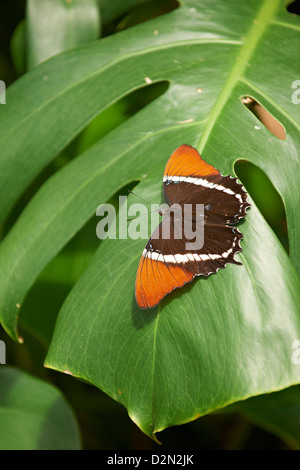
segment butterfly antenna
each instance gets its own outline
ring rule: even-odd
[[[136,197],[142,200],[147,204],[150,206],[151,206],[150,202],[146,200],[140,196],[136,194],[131,190],[129,190],[127,191]],[[152,213],[157,212],[157,210],[153,210],[149,212],[146,213],[148,214],[142,214],[142,216],[151,214]],[[127,219],[127,222],[130,221],[134,220],[139,217],[141,216],[137,216],[129,219]]]
[[[127,219],[127,222],[137,219],[137,218],[145,216],[159,211],[155,210],[151,210],[153,211],[148,212],[145,214],[143,214],[130,218]]]
[[[129,190],[127,191],[136,197],[142,200],[148,204],[149,206],[150,204],[151,203],[140,196],[134,193],[133,191]]]

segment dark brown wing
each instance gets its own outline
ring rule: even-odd
[[[241,184],[238,183],[237,179],[230,176],[222,176],[220,172],[203,160],[197,150],[187,145],[183,145],[172,154],[166,166],[164,174],[164,191],[165,197],[169,205],[176,203],[182,204],[193,204],[194,208],[198,204],[204,204],[206,207],[207,222],[213,223],[234,224],[246,215],[246,210],[250,205],[247,201],[247,195]],[[181,158],[185,160],[180,164]]]

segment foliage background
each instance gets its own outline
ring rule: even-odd
[[[84,448],[117,449],[161,448],[141,432],[128,418],[126,410],[97,389],[67,376],[42,368],[48,346],[46,334],[37,338],[35,332],[31,332],[24,328],[21,333],[25,340],[23,345],[14,344],[2,330],[1,334],[8,347],[7,354],[8,362],[45,380],[56,385],[61,390],[75,412],[79,423]],[[209,415],[183,426],[166,429],[160,438],[165,448],[177,449],[184,448],[213,449],[243,448],[256,449],[298,447],[290,437],[284,440],[284,432],[270,425],[270,420],[257,415],[252,408],[245,410],[237,405],[220,414]],[[87,238],[88,227],[74,238],[64,250],[65,261],[52,266],[47,279],[41,280],[30,292],[23,307],[22,318],[26,327],[26,307],[34,316],[34,304],[36,304],[36,315],[39,316],[39,306],[42,299],[46,308],[44,330],[48,332],[53,326],[57,312],[66,296],[84,269],[96,249],[96,242],[88,238],[90,250],[83,252],[81,261],[70,275],[68,260]],[[62,167],[75,156],[74,147],[78,153],[92,144],[95,139],[105,134],[125,120],[138,109],[163,91],[163,84],[151,90],[152,96],[146,93],[134,94],[120,102],[97,121],[87,134],[82,136],[80,141],[73,142],[39,178],[24,196],[3,230],[7,231],[35,189],[57,169]],[[19,35],[23,34],[20,25],[25,13],[25,1],[17,1],[12,6],[12,2],[2,2],[0,38],[1,47],[0,56],[1,78],[8,84],[13,82],[26,70],[23,54],[20,50],[22,43],[15,28],[19,26]],[[287,248],[286,220],[282,201],[264,174],[255,168],[241,165],[238,174],[260,209]],[[176,6],[174,2],[165,2],[163,7],[157,1],[134,8],[129,8],[116,18],[111,17],[103,18],[102,36],[109,35],[152,17],[166,12]],[[294,410],[298,412],[297,403],[293,401]],[[126,195],[127,187],[122,190]]]

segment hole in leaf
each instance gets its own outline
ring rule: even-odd
[[[288,12],[298,15],[300,14],[300,2],[299,0],[295,0],[287,5],[287,7],[286,7]]]
[[[131,10],[125,9],[126,2],[124,2],[123,14],[117,17],[102,25],[102,37],[110,35],[122,30],[127,29],[131,27],[168,13],[174,10],[180,6],[179,1],[175,0],[150,0],[141,2],[141,4],[134,6]]]
[[[116,27],[116,31],[120,31],[131,27],[144,22],[163,15],[172,11],[179,7],[179,2],[175,0],[152,0],[136,6],[128,13],[126,14]]]
[[[72,158],[86,150],[99,140],[118,126],[166,92],[169,86],[169,81],[160,81],[155,83],[143,86],[131,92],[103,111],[91,121],[88,125],[69,145],[64,151],[68,158],[66,159]]]
[[[284,205],[281,197],[269,179],[265,172],[252,163],[244,160],[240,160],[235,163],[235,170],[238,177],[242,182],[248,192],[263,216],[277,236],[287,252],[289,252],[289,247],[286,215]]]
[[[75,138],[39,175],[28,187],[15,205],[12,211],[4,224],[0,228],[0,239],[4,239],[6,235],[32,197],[49,177],[50,177],[57,171],[70,162],[76,156],[86,150],[111,131],[123,122],[145,107],[164,93],[165,93],[169,86],[169,82],[165,81],[160,81],[139,88],[130,93],[109,107],[94,118],[82,132],[78,134]]]
[[[99,218],[94,214],[76,234],[61,250],[44,269],[28,293],[23,303],[20,318],[20,327],[25,331],[29,332],[48,348],[49,346],[58,313],[65,299],[77,281],[88,266],[101,242],[97,237],[96,232],[96,228]],[[98,201],[112,204],[115,207],[117,215],[119,208],[119,196],[128,196],[128,190],[132,190],[140,181],[132,181],[121,188],[107,201]]]
[[[253,98],[249,96],[245,96],[241,98],[242,103],[256,116],[256,117],[274,136],[284,141],[286,136],[285,130],[281,123],[273,116],[261,105]]]

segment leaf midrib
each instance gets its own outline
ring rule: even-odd
[[[265,0],[256,19],[255,19],[246,36],[238,58],[230,73],[222,90],[212,109],[206,125],[200,139],[197,147],[200,153],[201,154],[220,115],[232,94],[233,90],[239,81],[239,80],[243,78],[246,67],[262,36],[268,27],[272,22],[274,15],[279,3],[279,0]]]

